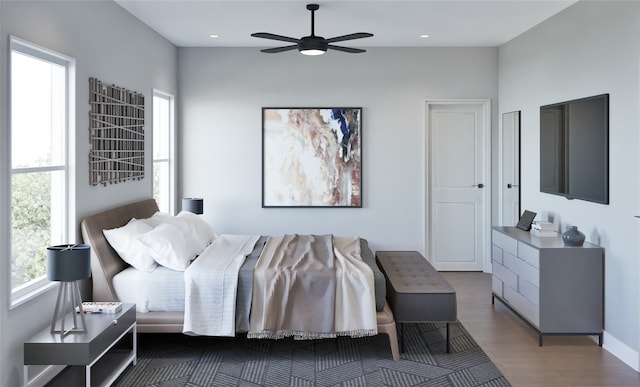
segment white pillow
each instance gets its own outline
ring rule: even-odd
[[[109,243],[124,261],[136,269],[148,272],[152,272],[157,265],[154,259],[146,250],[143,244],[138,240],[138,236],[150,231],[154,228],[144,221],[133,218],[124,226],[118,228],[103,230],[103,234]]]
[[[196,255],[198,255],[214,240],[216,236],[213,230],[209,224],[196,214],[186,211],[182,211],[176,216],[172,216],[166,213],[158,211],[151,217],[145,220],[152,226],[155,227],[162,224],[170,224],[176,227],[184,236],[187,242],[197,251]]]
[[[188,266],[191,260],[198,254],[197,247],[189,243],[182,232],[174,225],[167,223],[163,223],[154,228],[150,231],[138,236],[138,240],[144,245],[147,252],[159,264],[173,270],[184,271]]]
[[[214,231],[210,225],[199,216],[189,211],[182,211],[176,216],[180,220],[184,220],[183,224],[185,228],[182,230],[187,234],[192,234],[196,238],[201,253],[216,237]]]
[[[161,224],[169,222],[173,217],[172,215],[160,211],[156,211],[150,218],[145,219],[146,223],[150,225],[151,227],[155,227]]]

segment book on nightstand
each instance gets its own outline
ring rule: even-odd
[[[83,302],[82,306],[84,313],[119,313],[122,309],[122,302]]]

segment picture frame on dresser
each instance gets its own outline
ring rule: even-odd
[[[262,207],[344,207],[357,208],[362,207],[362,186],[361,182],[362,160],[362,107],[324,107],[320,108],[270,107],[262,107]]]
[[[537,213],[527,210],[526,209],[520,218],[516,226],[518,228],[525,231],[529,231],[531,228],[532,223]]]

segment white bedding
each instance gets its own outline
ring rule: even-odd
[[[152,272],[146,272],[130,267],[117,274],[114,278],[112,283],[119,300],[128,303],[136,303],[136,310],[141,313],[152,312],[183,312],[185,308],[185,285],[184,272],[172,270],[162,266],[157,266]],[[238,275],[236,302],[236,332],[248,332],[253,280],[253,269],[258,256],[267,237],[261,237],[254,250],[244,262]]]
[[[210,252],[201,254],[185,272],[175,271],[159,265],[151,272],[146,272],[129,267],[112,278],[114,289],[120,301],[135,304],[138,312],[160,311],[175,312],[186,311],[184,333],[217,336],[234,336],[236,331],[249,332],[248,316],[238,319],[236,308],[248,315],[252,300],[253,267],[267,237],[262,237],[257,245],[258,236],[225,236],[210,246]],[[336,293],[335,326],[337,335],[361,336],[375,334],[376,324],[372,272],[362,260],[358,238],[335,238],[335,244],[337,289]],[[238,287],[247,295],[239,297]],[[252,258],[247,261],[245,257],[250,254]],[[218,287],[210,285],[218,282]]]
[[[235,324],[236,318],[236,299],[239,271],[246,258],[252,251],[260,236],[240,235],[221,235],[213,241],[187,269],[184,273],[185,289],[185,309],[183,333],[193,335],[226,336],[235,336],[236,330]]]
[[[152,272],[146,272],[130,267],[115,275],[113,279],[113,284],[116,294],[121,302],[128,303],[135,303],[137,312],[162,311],[174,312],[184,310],[185,295],[185,285],[183,272],[172,270],[162,266],[157,266]]]

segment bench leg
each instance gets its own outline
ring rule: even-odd
[[[446,324],[446,352],[449,353],[450,353],[450,325],[448,321]]]
[[[402,323],[398,323],[400,331],[399,336],[400,349],[400,353],[404,353],[404,324]]]

